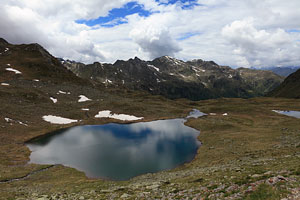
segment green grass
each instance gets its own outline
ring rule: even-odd
[[[280,195],[272,186],[265,184],[261,184],[255,191],[246,197],[246,200],[276,200],[280,199]]]

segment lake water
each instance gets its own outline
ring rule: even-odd
[[[27,144],[32,152],[30,156],[30,163],[43,164],[61,164],[72,167],[84,172],[88,177],[118,180],[127,180],[141,174],[157,172],[162,170],[171,169],[179,165],[192,160],[195,156],[200,143],[197,139],[199,131],[184,125],[185,119],[171,119],[169,120],[162,120],[129,124],[120,124],[112,123],[104,125],[80,126],[54,132]],[[201,116],[198,112],[198,117]]]
[[[300,111],[285,111],[273,110],[273,111],[278,113],[281,114],[293,117],[300,118]]]

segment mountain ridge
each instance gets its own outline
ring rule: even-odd
[[[6,65],[7,63],[17,67],[16,70],[27,71],[22,78],[29,79],[35,79],[36,76],[45,81],[56,82],[70,82],[83,85],[94,85],[117,88],[125,90],[145,91],[153,95],[161,95],[167,98],[172,99],[186,98],[192,100],[197,100],[219,98],[223,97],[246,98],[262,96],[274,89],[283,81],[283,77],[278,76],[271,72],[254,70],[243,68],[233,69],[228,66],[219,65],[213,61],[206,61],[199,59],[186,62],[169,56],[163,56],[150,61],[145,61],[135,57],[126,61],[122,60],[117,60],[114,64],[95,62],[92,64],[85,64],[77,62],[55,58],[48,51],[38,44],[25,44],[15,45],[7,43],[3,38],[0,43],[0,53],[3,58],[0,64]],[[8,73],[5,69],[2,73]],[[3,81],[7,81],[6,77]]]
[[[264,70],[271,71],[278,75],[285,77],[286,77],[295,72],[300,68],[300,66],[290,66],[292,67],[286,66],[288,67],[272,67],[256,68],[254,67],[250,69],[260,70]]]
[[[122,60],[118,60],[112,64],[96,62],[92,64],[85,64],[72,61],[68,61],[61,60],[66,68],[74,72],[77,76],[110,86],[124,87],[129,89],[138,90],[143,90],[155,95],[161,95],[171,99],[182,98],[187,98],[191,100],[196,100],[226,97],[237,97],[246,98],[264,95],[278,86],[284,78],[269,71],[260,71],[244,68],[233,69],[228,66],[222,66],[217,64],[213,61],[206,61],[199,59],[186,62],[169,56],[163,56],[150,61],[145,61],[138,58],[139,57],[132,58],[126,61]]]
[[[297,71],[289,75],[280,86],[276,88],[268,94],[268,96],[275,97],[294,98],[300,98],[300,69],[297,70]]]

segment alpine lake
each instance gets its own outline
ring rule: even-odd
[[[197,118],[206,114],[194,109],[184,120],[183,118],[145,122],[140,122],[129,124],[121,124],[113,123],[102,125],[92,125],[78,126],[53,132],[31,141],[26,144],[31,151],[30,159],[30,163],[41,164],[60,164],[74,168],[85,173],[87,177],[115,180],[126,180],[142,174],[151,173],[171,169],[190,161],[194,158],[201,143],[197,138],[200,132],[199,131],[184,125],[184,123],[187,119],[192,117]]]

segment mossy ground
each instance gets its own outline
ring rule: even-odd
[[[95,101],[87,102],[79,105],[76,101],[66,101],[53,105],[49,103],[41,104],[36,108],[33,104],[18,110],[18,105],[2,104],[9,113],[1,112],[1,118],[9,117],[15,120],[27,121],[28,127],[15,123],[9,124],[1,119],[0,173],[0,180],[21,177],[29,173],[47,167],[28,163],[30,153],[24,142],[31,138],[68,126],[51,125],[41,120],[42,114],[55,114],[82,120],[79,124],[103,124],[113,121],[102,119],[95,120],[94,116],[98,111],[106,109],[119,113],[132,114],[145,117],[145,121],[186,116],[193,107],[197,109],[209,115],[199,118],[187,120],[186,125],[201,131],[199,139],[202,143],[194,160],[174,169],[153,174],[147,174],[136,177],[128,181],[115,181],[87,178],[83,173],[71,168],[58,165],[30,176],[21,180],[0,184],[0,199],[13,199],[17,198],[32,199],[46,195],[45,198],[61,198],[78,199],[82,197],[94,199],[119,199],[120,197],[128,199],[161,199],[165,198],[174,199],[192,198],[223,199],[279,199],[291,194],[294,190],[300,186],[300,123],[299,119],[278,114],[272,111],[273,109],[282,110],[300,110],[300,100],[290,99],[261,98],[247,99],[222,99],[193,102],[182,99],[174,101],[168,100],[158,96],[150,96],[143,93],[124,93],[120,96],[113,92],[96,94],[92,97]],[[84,107],[89,107],[91,111],[87,112],[79,110]],[[286,179],[272,179],[279,176]],[[216,113],[215,116],[208,113]]]

